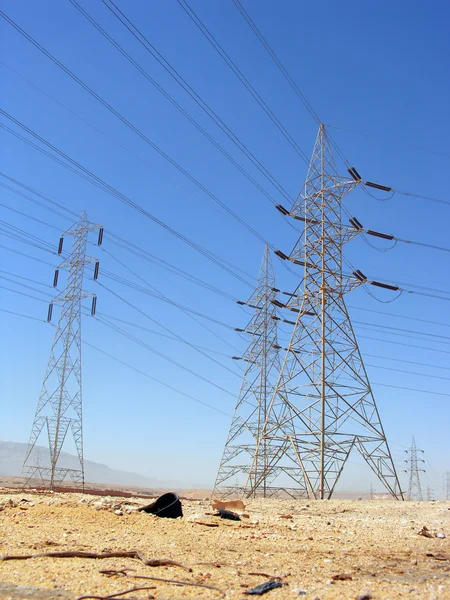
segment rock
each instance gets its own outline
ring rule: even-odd
[[[438,532],[440,533],[436,533],[435,536],[436,538],[445,539],[446,537],[444,533],[442,532]]]
[[[123,516],[123,514],[122,510],[118,509],[117,508],[114,512],[115,515],[119,516]]]
[[[348,574],[338,574],[333,576],[332,575],[332,580],[335,581],[339,581],[352,580],[352,576],[351,576]]]

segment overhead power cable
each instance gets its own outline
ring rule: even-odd
[[[272,245],[250,225],[214,194],[176,161],[151,140],[139,129],[90,87],[63,64],[2,11],[0,9],[0,14],[6,21],[56,65],[77,83],[103,106],[151,147],[195,185],[206,195],[218,205],[233,218],[262,242],[267,243],[272,247]],[[2,110],[2,114],[6,115]]]
[[[376,385],[386,387],[403,390],[408,391],[412,391],[429,395],[436,395],[441,396],[450,397],[450,394],[446,393],[432,391],[421,389],[407,387],[403,386],[399,386],[390,384],[386,384],[378,382],[370,382],[374,385]]]
[[[30,187],[14,178],[10,176],[3,172],[0,172],[0,176],[28,191],[33,193],[37,196],[44,200],[49,204],[56,206],[67,213],[67,216],[57,211],[53,212],[63,218],[68,219],[68,214],[77,219],[79,218],[79,214],[69,208],[60,202],[55,201],[40,192],[34,188]],[[23,196],[38,205],[43,206],[47,209],[49,209],[49,207],[27,196]],[[4,186],[18,194],[20,193],[13,188],[2,184]]]
[[[159,265],[168,270],[220,295],[232,300],[236,299],[226,292],[193,275],[171,263],[157,256],[110,231],[106,231],[105,236],[114,244],[143,259]],[[5,187],[14,193],[26,199],[36,203],[43,208],[51,211],[63,218],[72,222],[73,219],[59,212],[27,195],[7,185],[0,182],[0,186]],[[53,204],[65,208],[62,204],[45,196],[35,189],[25,185],[18,181],[11,178],[0,172],[0,174],[15,182],[16,184],[21,186],[44,198]],[[223,263],[234,269],[249,278],[253,278],[253,275],[221,258]],[[59,229],[54,226],[39,220],[32,216],[12,208],[5,205],[5,207],[31,219],[37,220],[43,224],[54,229]],[[77,213],[73,213],[76,219],[78,217]]]
[[[104,276],[113,280],[128,286],[137,291],[142,292],[163,301],[168,302],[182,309],[192,313],[200,317],[222,325],[232,330],[232,326],[219,321],[214,318],[189,308],[164,297],[145,288],[111,272],[104,270]],[[377,328],[390,329],[395,329],[398,331],[386,332],[395,335],[417,339],[422,339],[419,335],[423,333],[412,330],[396,328],[381,325],[374,323],[370,323],[355,321],[356,325],[361,329],[366,329],[370,331],[377,331]],[[25,239],[20,241],[30,244],[52,254],[56,254],[56,252],[47,248]],[[36,242],[42,242],[48,246],[52,246],[49,243],[36,237]],[[443,337],[446,341],[447,337],[432,334],[424,333],[432,337]],[[447,343],[447,342],[439,340],[427,340],[442,343]],[[382,341],[392,341],[386,339]],[[407,335],[410,333],[414,335]]]
[[[11,311],[0,307],[0,311],[6,313],[22,317],[27,319],[45,323],[48,322],[44,319],[42,319],[28,315],[14,311]]]
[[[397,345],[405,346],[408,348],[413,348],[423,350],[429,352],[435,352],[442,353],[450,355],[450,351],[439,349],[421,346],[403,342],[396,341],[394,340],[375,338],[365,335],[361,335],[357,336],[360,338],[368,339],[373,341],[384,342]]]
[[[234,4],[252,30],[283,75],[293,90],[317,124],[320,126],[321,122],[317,114],[300,89],[282,63],[275,53],[273,49],[244,8],[239,0],[233,0]]]
[[[92,172],[45,140],[22,123],[1,109],[0,113],[6,116],[25,131],[34,137],[64,159],[60,159],[25,137],[1,123],[0,127],[39,151],[100,189],[111,195],[117,199],[151,220],[182,241],[237,279],[251,288],[254,286],[247,281],[232,269],[228,267],[226,263],[216,255],[202,246],[172,228],[145,209],[137,203],[126,196]]]
[[[131,64],[182,114],[185,118],[239,170],[262,194],[274,204],[277,202],[225,149],[222,145],[215,140],[162,86],[122,47],[112,36],[108,34],[94,18],[74,0],[69,0],[74,7],[93,25],[95,29],[117,49],[126,59]],[[138,41],[142,42],[115,12],[108,5],[108,7],[124,26],[135,36]],[[242,143],[235,140],[235,136],[229,135],[223,126],[222,129],[239,149],[242,149]],[[253,162],[268,179],[272,184],[275,180],[272,176],[267,177],[266,172],[259,167],[258,163],[253,160]],[[293,200],[279,184],[275,187],[289,200]],[[204,109],[203,103],[198,103],[201,108]],[[209,112],[205,110],[206,114],[211,117]],[[147,46],[143,44],[144,48],[148,50]]]
[[[195,402],[224,415],[231,418],[230,414],[187,393],[157,378],[116,357],[85,340],[83,340],[83,344],[88,346],[117,362],[138,373],[177,393],[186,397]],[[48,324],[47,321],[25,314],[0,308],[0,311],[32,320]]]
[[[176,337],[181,341],[189,346],[222,368],[226,370],[235,376],[240,378],[240,375],[228,367],[227,367],[206,353],[199,349],[194,347],[188,340],[179,335],[169,328],[165,326],[132,303],[127,300],[113,290],[106,286],[97,280],[97,284],[123,302],[138,312],[143,316],[159,326],[172,335]]]
[[[145,331],[152,334],[177,342],[184,343],[175,336],[169,335],[144,326],[141,324],[131,322],[109,314],[100,311],[95,314],[97,314],[106,320],[111,320],[116,321],[123,324],[128,325],[141,331]],[[211,348],[196,344],[192,345],[196,347],[208,352],[222,356],[228,358],[229,354],[218,351]]]
[[[172,364],[196,377],[212,386],[233,397],[233,394],[221,386],[197,372],[189,368],[149,345],[140,339],[119,327],[99,317],[94,317],[100,322],[141,346]]]
[[[413,317],[396,313],[391,313],[383,311],[379,311],[374,309],[370,309],[353,305],[347,305],[347,307],[357,310],[361,310],[367,312],[371,312],[387,316],[406,319],[425,323],[439,326],[450,327],[450,323],[439,322],[425,319],[422,319],[417,317]]]
[[[437,379],[450,381],[450,377],[446,377],[428,374],[411,371],[378,365],[365,364],[369,367],[381,369],[386,371],[390,371],[412,375]]]
[[[450,370],[450,366],[446,366],[446,367],[439,365],[414,361],[409,360],[384,356],[370,354],[364,353],[364,357],[371,357],[390,361],[401,362],[418,366],[427,367],[438,369]]]
[[[232,416],[231,415],[191,395],[178,389],[171,385],[166,383],[143,371],[116,357],[92,344],[84,340],[83,339],[83,344],[88,346],[119,363],[148,378],[167,388],[188,398],[193,401],[206,407],[214,411],[222,414],[228,417]]]
[[[112,0],[108,2],[102,0],[103,3],[110,11],[145,49],[160,65],[172,78],[213,121],[225,134],[245,155],[263,175],[286,199],[293,200],[289,194],[280,183],[266,168],[249,149],[215,112],[202,96],[197,93],[187,81],[157,49],[142,32],[124,13]]]
[[[296,152],[309,167],[309,159],[292,136],[276,116],[253,86],[218,42],[200,19],[193,9],[189,5],[185,0],[176,0],[180,6],[220,56],[259,105]]]
[[[418,334],[422,336],[437,338],[441,340],[446,340],[440,343],[446,343],[450,342],[450,337],[431,333],[412,330],[394,327],[390,325],[386,325],[370,323],[360,321],[356,320],[352,320],[354,324],[375,327],[390,331],[394,334],[394,332],[409,333]],[[432,341],[439,341],[437,340],[429,340]]]
[[[196,315],[208,320],[214,319],[214,322],[226,326],[226,324],[216,319],[206,315],[202,315],[193,309],[186,307],[174,301],[166,296],[159,290],[139,274],[134,271],[128,266],[103,247],[103,250],[114,260],[145,284],[146,287],[152,289],[158,296],[159,300],[166,301],[175,306],[196,323],[205,329],[217,339],[219,339],[231,348],[235,349],[235,347],[205,324],[198,319]]]
[[[273,49],[264,37],[239,0],[233,0],[234,4],[277,66],[289,84],[306,108],[310,114],[318,124],[321,122],[317,114],[289,73],[275,53]],[[396,193],[411,197],[427,200],[443,204],[450,205],[450,201],[415,193],[400,190],[393,188],[389,188],[389,193],[392,192],[392,196]],[[330,141],[346,165],[350,166],[349,162],[329,132]],[[363,183],[363,191],[375,199],[380,200],[368,191],[365,181]],[[333,126],[327,126],[336,129],[341,129]]]

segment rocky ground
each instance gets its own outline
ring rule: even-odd
[[[129,599],[227,598],[243,600],[250,588],[271,580],[283,585],[264,594],[266,600],[303,598],[307,600],[408,598],[421,600],[450,599],[450,502],[334,501],[318,502],[283,500],[257,500],[248,502],[240,521],[230,521],[214,516],[209,501],[183,500],[184,517],[176,520],[160,518],[135,510],[147,502],[143,499],[84,496],[80,494],[37,494],[0,490],[0,600],[23,598],[73,600],[80,598],[110,598],[130,588],[145,586],[150,588],[115,597]],[[130,552],[128,556],[105,558],[72,557],[73,551],[97,554]],[[10,556],[23,556],[61,551],[67,556],[4,560]],[[152,559],[154,566],[143,564]],[[164,564],[168,560],[179,564]]]

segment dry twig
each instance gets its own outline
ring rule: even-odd
[[[117,571],[113,570],[109,570],[101,571],[99,572],[108,576],[121,575],[131,578],[145,579],[147,580],[158,581],[166,583],[169,583],[180,586],[184,586],[204,588],[214,590],[221,593],[221,598],[225,598],[225,592],[217,587],[204,584],[200,584],[191,582],[161,578],[157,577],[142,575],[132,575],[126,572],[131,569],[122,569]]]
[[[146,559],[139,550],[133,550],[129,551],[118,551],[97,553],[78,551],[68,551],[41,553],[26,555],[8,555],[0,556],[0,560],[4,561],[11,560],[23,560],[43,557],[60,558],[68,558],[72,557],[79,558],[100,559],[111,558],[132,558],[139,559],[144,565],[153,567],[164,566],[176,566],[181,568],[188,572],[192,572],[192,570],[178,562],[168,559]]]
[[[126,594],[137,591],[144,590],[156,589],[156,586],[143,586],[131,588],[127,590],[113,594],[105,596],[89,595],[85,595],[77,598],[76,600],[108,600],[113,599]],[[152,594],[146,598],[151,599],[155,598]]]

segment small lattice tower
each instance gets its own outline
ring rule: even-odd
[[[409,457],[405,462],[409,463],[409,477],[408,496],[408,500],[415,501],[423,501],[423,496],[420,479],[420,472],[425,472],[425,470],[419,468],[419,463],[424,463],[424,460],[418,458],[418,452],[423,452],[423,450],[417,448],[414,435],[413,437],[411,447],[409,451]]]
[[[275,476],[284,471],[292,488],[301,486],[301,472],[296,464],[288,466],[280,463],[275,471],[268,472],[267,466],[281,450],[274,444],[259,443],[264,424],[272,421],[267,411],[280,370],[279,346],[277,338],[277,323],[280,319],[277,309],[273,302],[278,291],[275,287],[275,280],[268,246],[266,246],[255,291],[247,302],[238,302],[256,311],[245,329],[236,329],[251,336],[249,346],[242,357],[232,357],[245,362],[245,369],[239,395],[214,486],[213,495],[220,498],[242,497],[247,495],[266,497],[284,492],[292,495],[292,491],[286,485],[282,488],[270,485]],[[294,435],[293,429],[289,432]]]
[[[304,188],[290,211],[282,207],[278,207],[283,214],[303,223],[303,233],[289,256],[278,250],[276,255],[304,268],[300,285],[287,303],[278,302],[278,306],[297,312],[297,317],[268,412],[260,443],[284,449],[283,455],[274,453],[266,465],[264,476],[271,478],[288,452],[303,474],[301,487],[310,498],[323,499],[331,497],[351,451],[357,450],[393,497],[403,498],[394,464],[344,299],[346,294],[366,281],[360,270],[345,276],[342,266],[344,245],[358,234],[358,228],[343,225],[341,211],[342,198],[362,182],[356,170],[350,169],[351,178],[338,175],[325,127],[320,125]],[[253,485],[259,486],[258,478]]]
[[[95,314],[96,302],[95,294],[83,290],[83,280],[87,266],[93,267],[93,278],[97,279],[99,268],[98,260],[85,256],[89,233],[99,229],[98,244],[102,242],[103,230],[100,226],[89,222],[84,210],[79,220],[60,239],[58,253],[62,254],[64,237],[73,236],[72,250],[55,272],[53,286],[57,287],[60,268],[68,270],[67,286],[54,299],[50,305],[48,313],[48,321],[50,321],[54,304],[61,303],[61,309],[55,334],[27,449],[22,472],[28,481],[38,479],[52,490],[68,478],[84,487],[82,407],[81,346],[81,328],[82,300],[92,296],[91,314]],[[59,466],[58,461],[69,431],[72,435],[80,467],[75,469]],[[48,443],[48,452],[44,457],[36,445],[44,431],[47,435]]]

